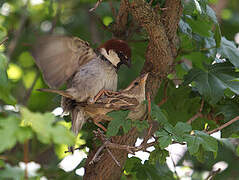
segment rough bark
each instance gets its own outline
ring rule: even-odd
[[[150,72],[150,75],[147,81],[147,85],[146,89],[151,95],[152,100],[158,91],[158,89],[162,80],[170,71],[173,60],[176,55],[176,51],[172,48],[176,48],[176,45],[174,39],[176,35],[178,24],[182,11],[180,0],[167,0],[165,5],[166,11],[162,13],[162,17],[160,17],[159,12],[157,12],[147,3],[143,0],[134,0],[130,3],[126,0],[122,0],[120,5],[124,4],[124,8],[127,8],[127,17],[129,12],[133,17],[134,21],[147,31],[149,37],[149,41],[145,57],[146,59],[142,72]],[[91,150],[89,154],[86,162],[84,180],[115,180],[120,179],[121,175],[123,171],[122,167],[118,167],[109,154],[105,150],[102,154],[98,162],[90,165],[89,163],[92,158],[97,150],[97,148]],[[130,146],[134,145],[138,137],[137,130],[134,128],[126,134],[122,136],[117,136],[112,138],[112,142],[120,144],[125,144]],[[111,149],[112,153],[122,166],[123,166],[127,158],[127,152],[122,150],[115,149]],[[124,23],[124,27],[121,29],[126,29],[126,23]]]

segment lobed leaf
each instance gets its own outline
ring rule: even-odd
[[[123,129],[124,133],[127,133],[131,128],[131,121],[127,119],[127,118],[129,111],[115,111],[108,113],[109,116],[113,118],[112,122],[111,120],[108,126],[106,135],[109,137],[109,136],[113,136],[117,135],[118,132],[121,126]]]
[[[218,63],[208,66],[207,71],[204,71],[200,69],[194,69],[190,70],[186,76],[184,78],[184,85],[188,84],[195,80],[196,84],[196,87],[199,93],[207,100],[212,104],[214,104],[218,102],[224,95],[224,91],[228,88],[232,91],[237,94],[239,94],[239,83],[235,81],[238,77],[239,73],[235,71],[235,69],[230,63],[226,62],[224,63]]]
[[[239,60],[238,62],[239,56],[239,51],[234,43],[234,42],[228,40],[224,37],[222,37],[221,42],[221,46],[218,52],[220,54],[224,57],[228,59],[235,67],[239,68]]]
[[[22,116],[22,120],[25,125],[29,125],[32,129],[37,135],[37,138],[43,143],[49,143],[53,141],[54,143],[58,144],[62,144],[73,145],[74,143],[74,135],[62,125],[61,126],[58,122],[54,125],[55,116],[51,113],[43,113],[45,114],[39,113],[34,113],[25,108],[21,108],[20,112]]]

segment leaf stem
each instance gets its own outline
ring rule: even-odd
[[[192,117],[186,122],[189,124],[190,124],[196,119],[200,117],[203,117],[202,113],[201,113],[203,109],[204,105],[204,100],[202,99],[199,111]]]

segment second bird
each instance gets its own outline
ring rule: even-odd
[[[38,40],[33,50],[33,56],[38,66],[42,72],[45,82],[52,88],[58,88],[66,82],[67,82],[66,97],[62,97],[61,105],[64,111],[71,113],[72,123],[72,130],[76,135],[82,127],[86,120],[85,118],[83,109],[75,108],[71,99],[73,99],[77,102],[87,101],[92,101],[100,91],[105,90],[116,91],[117,87],[117,71],[122,64],[130,65],[131,51],[127,43],[124,41],[116,39],[112,39],[106,42],[97,49],[92,49],[87,42],[75,37],[57,36],[47,36]]]

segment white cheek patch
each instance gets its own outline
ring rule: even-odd
[[[109,50],[108,54],[104,48],[101,49],[101,54],[105,56],[105,58],[106,58],[115,66],[117,66],[120,61],[120,59],[117,54],[117,53],[112,50]]]

